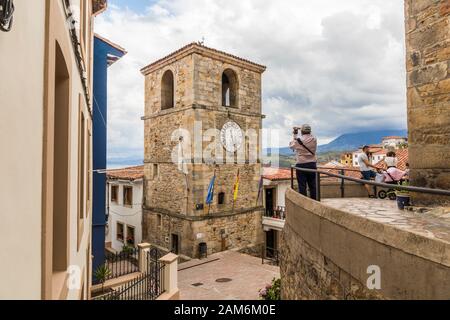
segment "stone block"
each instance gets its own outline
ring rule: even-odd
[[[408,79],[408,87],[418,86],[429,83],[436,83],[446,78],[448,74],[448,66],[447,61],[429,65],[419,69],[416,69],[409,74]]]
[[[422,145],[411,145],[409,149],[410,166],[413,171],[427,169],[439,168],[440,169],[450,168],[450,146],[447,141],[447,144],[437,145],[428,144]],[[428,138],[423,138],[432,141],[436,136],[432,136]],[[417,185],[417,184],[413,176],[413,185]],[[440,137],[439,141],[442,141],[442,137]]]

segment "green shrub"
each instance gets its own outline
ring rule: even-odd
[[[259,291],[260,298],[263,300],[281,300],[281,279],[277,279],[273,278],[272,284],[269,284],[264,288]]]

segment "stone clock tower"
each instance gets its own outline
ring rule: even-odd
[[[261,99],[261,77],[265,67],[238,57],[193,43],[149,65],[141,70],[145,77],[145,176],[143,237],[146,241],[185,256],[197,258],[200,253],[199,247],[206,244],[209,254],[231,249],[251,248],[263,243],[262,215],[263,209],[258,198],[258,188],[261,175],[260,150],[261,146],[260,131],[262,126]],[[214,196],[211,204],[207,204],[208,187],[215,175]],[[239,191],[234,201],[234,187],[239,175]]]

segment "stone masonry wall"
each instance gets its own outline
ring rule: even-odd
[[[145,170],[146,189],[145,191],[147,207],[159,208],[181,214],[194,215],[203,215],[203,211],[199,212],[195,209],[197,204],[204,204],[207,194],[209,183],[216,169],[216,196],[221,192],[225,192],[225,205],[218,206],[216,201],[212,206],[210,212],[223,211],[230,211],[232,207],[232,201],[233,187],[236,180],[237,170],[240,169],[240,183],[239,196],[235,204],[235,208],[248,209],[256,206],[261,167],[260,162],[252,163],[245,162],[238,164],[226,162],[227,153],[223,152],[221,160],[226,163],[217,166],[203,163],[202,158],[194,164],[194,147],[185,150],[185,157],[191,152],[191,158],[187,166],[188,172],[186,176],[178,170],[178,166],[172,163],[172,155],[177,149],[178,142],[172,140],[172,134],[176,128],[186,128],[194,137],[194,120],[202,123],[202,133],[212,128],[221,128],[227,121],[232,120],[239,124],[243,130],[252,129],[258,132],[260,119],[238,115],[232,115],[228,117],[226,113],[203,110],[189,111],[173,113],[146,121],[145,132],[146,143],[145,148],[146,161]],[[200,149],[206,150],[211,141],[205,141]],[[158,174],[154,175],[154,165],[158,165]],[[255,145],[254,152],[259,154],[259,146]],[[187,208],[185,202],[189,200]],[[243,145],[244,150],[248,146]],[[236,160],[233,155],[232,160]]]
[[[407,54],[408,118],[411,174],[412,184],[418,186],[450,189],[450,71],[450,0],[405,0]],[[432,195],[425,196],[417,194],[414,198],[415,204],[435,204],[439,198]],[[449,201],[448,197],[440,200]]]
[[[147,240],[151,243],[169,250],[171,247],[170,239],[172,234],[178,235],[181,245],[180,250],[180,254],[190,257],[198,258],[199,252],[199,244],[203,242],[207,243],[209,254],[231,249],[240,249],[257,246],[263,242],[262,217],[262,213],[258,211],[247,212],[228,216],[212,217],[196,221],[172,216],[150,211],[145,211],[143,225],[143,232],[147,235]]]
[[[422,236],[418,234],[390,227],[384,224],[350,214],[311,200],[289,189],[286,195],[287,218],[282,236],[280,264],[282,296],[283,300],[386,299],[405,299],[409,300],[422,299],[450,299],[450,266],[448,260],[443,259],[450,248],[447,242]],[[367,282],[371,274],[367,271],[370,266],[379,266],[381,288],[377,289],[368,289]]]
[[[161,110],[161,89],[162,77],[167,70],[171,70],[174,74],[175,84],[174,88],[175,92],[175,110],[179,110],[187,106],[191,106],[194,100],[193,85],[193,71],[194,65],[192,56],[188,56],[176,61],[172,64],[149,74],[145,76],[145,115],[148,116],[158,114]],[[169,113],[173,112],[173,109],[166,112]]]
[[[144,239],[159,246],[170,248],[171,234],[179,235],[182,255],[196,256],[199,242],[207,242],[211,253],[224,249],[241,248],[262,243],[262,210],[257,204],[258,185],[261,174],[259,133],[262,125],[261,102],[261,71],[257,67],[246,62],[241,63],[230,57],[221,59],[221,55],[217,51],[210,50],[201,54],[197,52],[172,56],[167,61],[155,66],[146,74],[145,87],[146,91],[145,126],[145,204],[143,230]],[[245,138],[240,151],[242,162],[233,154],[227,154],[220,141],[220,135],[216,135],[209,141],[200,139],[200,145],[196,144],[196,136],[215,129],[218,134],[227,121],[234,121],[240,126],[244,134],[250,129],[256,134],[255,139]],[[236,74],[239,82],[238,103],[236,107],[228,108],[222,106],[222,72],[231,68]],[[167,69],[174,73],[175,91],[175,107],[162,111],[161,100],[162,78]],[[179,133],[175,134],[176,129],[184,130],[183,155],[186,160],[187,173],[182,173],[173,161],[173,156],[177,154],[178,139]],[[210,207],[206,205],[208,186],[216,171],[216,186],[214,203]],[[233,189],[238,170],[240,170],[240,185],[238,199],[233,206]],[[213,159],[210,163],[202,153],[209,151],[208,147],[216,141],[222,150],[212,150]],[[219,206],[217,199],[220,192],[225,192],[225,204]],[[250,163],[249,149],[254,149],[255,161]],[[222,244],[222,235],[226,238]]]
[[[238,96],[239,111],[244,112],[260,114],[262,106],[261,103],[261,74],[247,69],[243,66],[231,65],[210,57],[202,56],[196,54],[194,57],[194,66],[195,70],[194,79],[194,94],[196,103],[208,106],[222,106],[222,91],[221,87],[222,81],[222,73],[227,69],[232,69],[238,76],[239,89]]]

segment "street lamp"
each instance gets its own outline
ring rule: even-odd
[[[5,32],[9,32],[11,30],[13,22],[14,5],[13,0],[0,0],[0,30]]]

